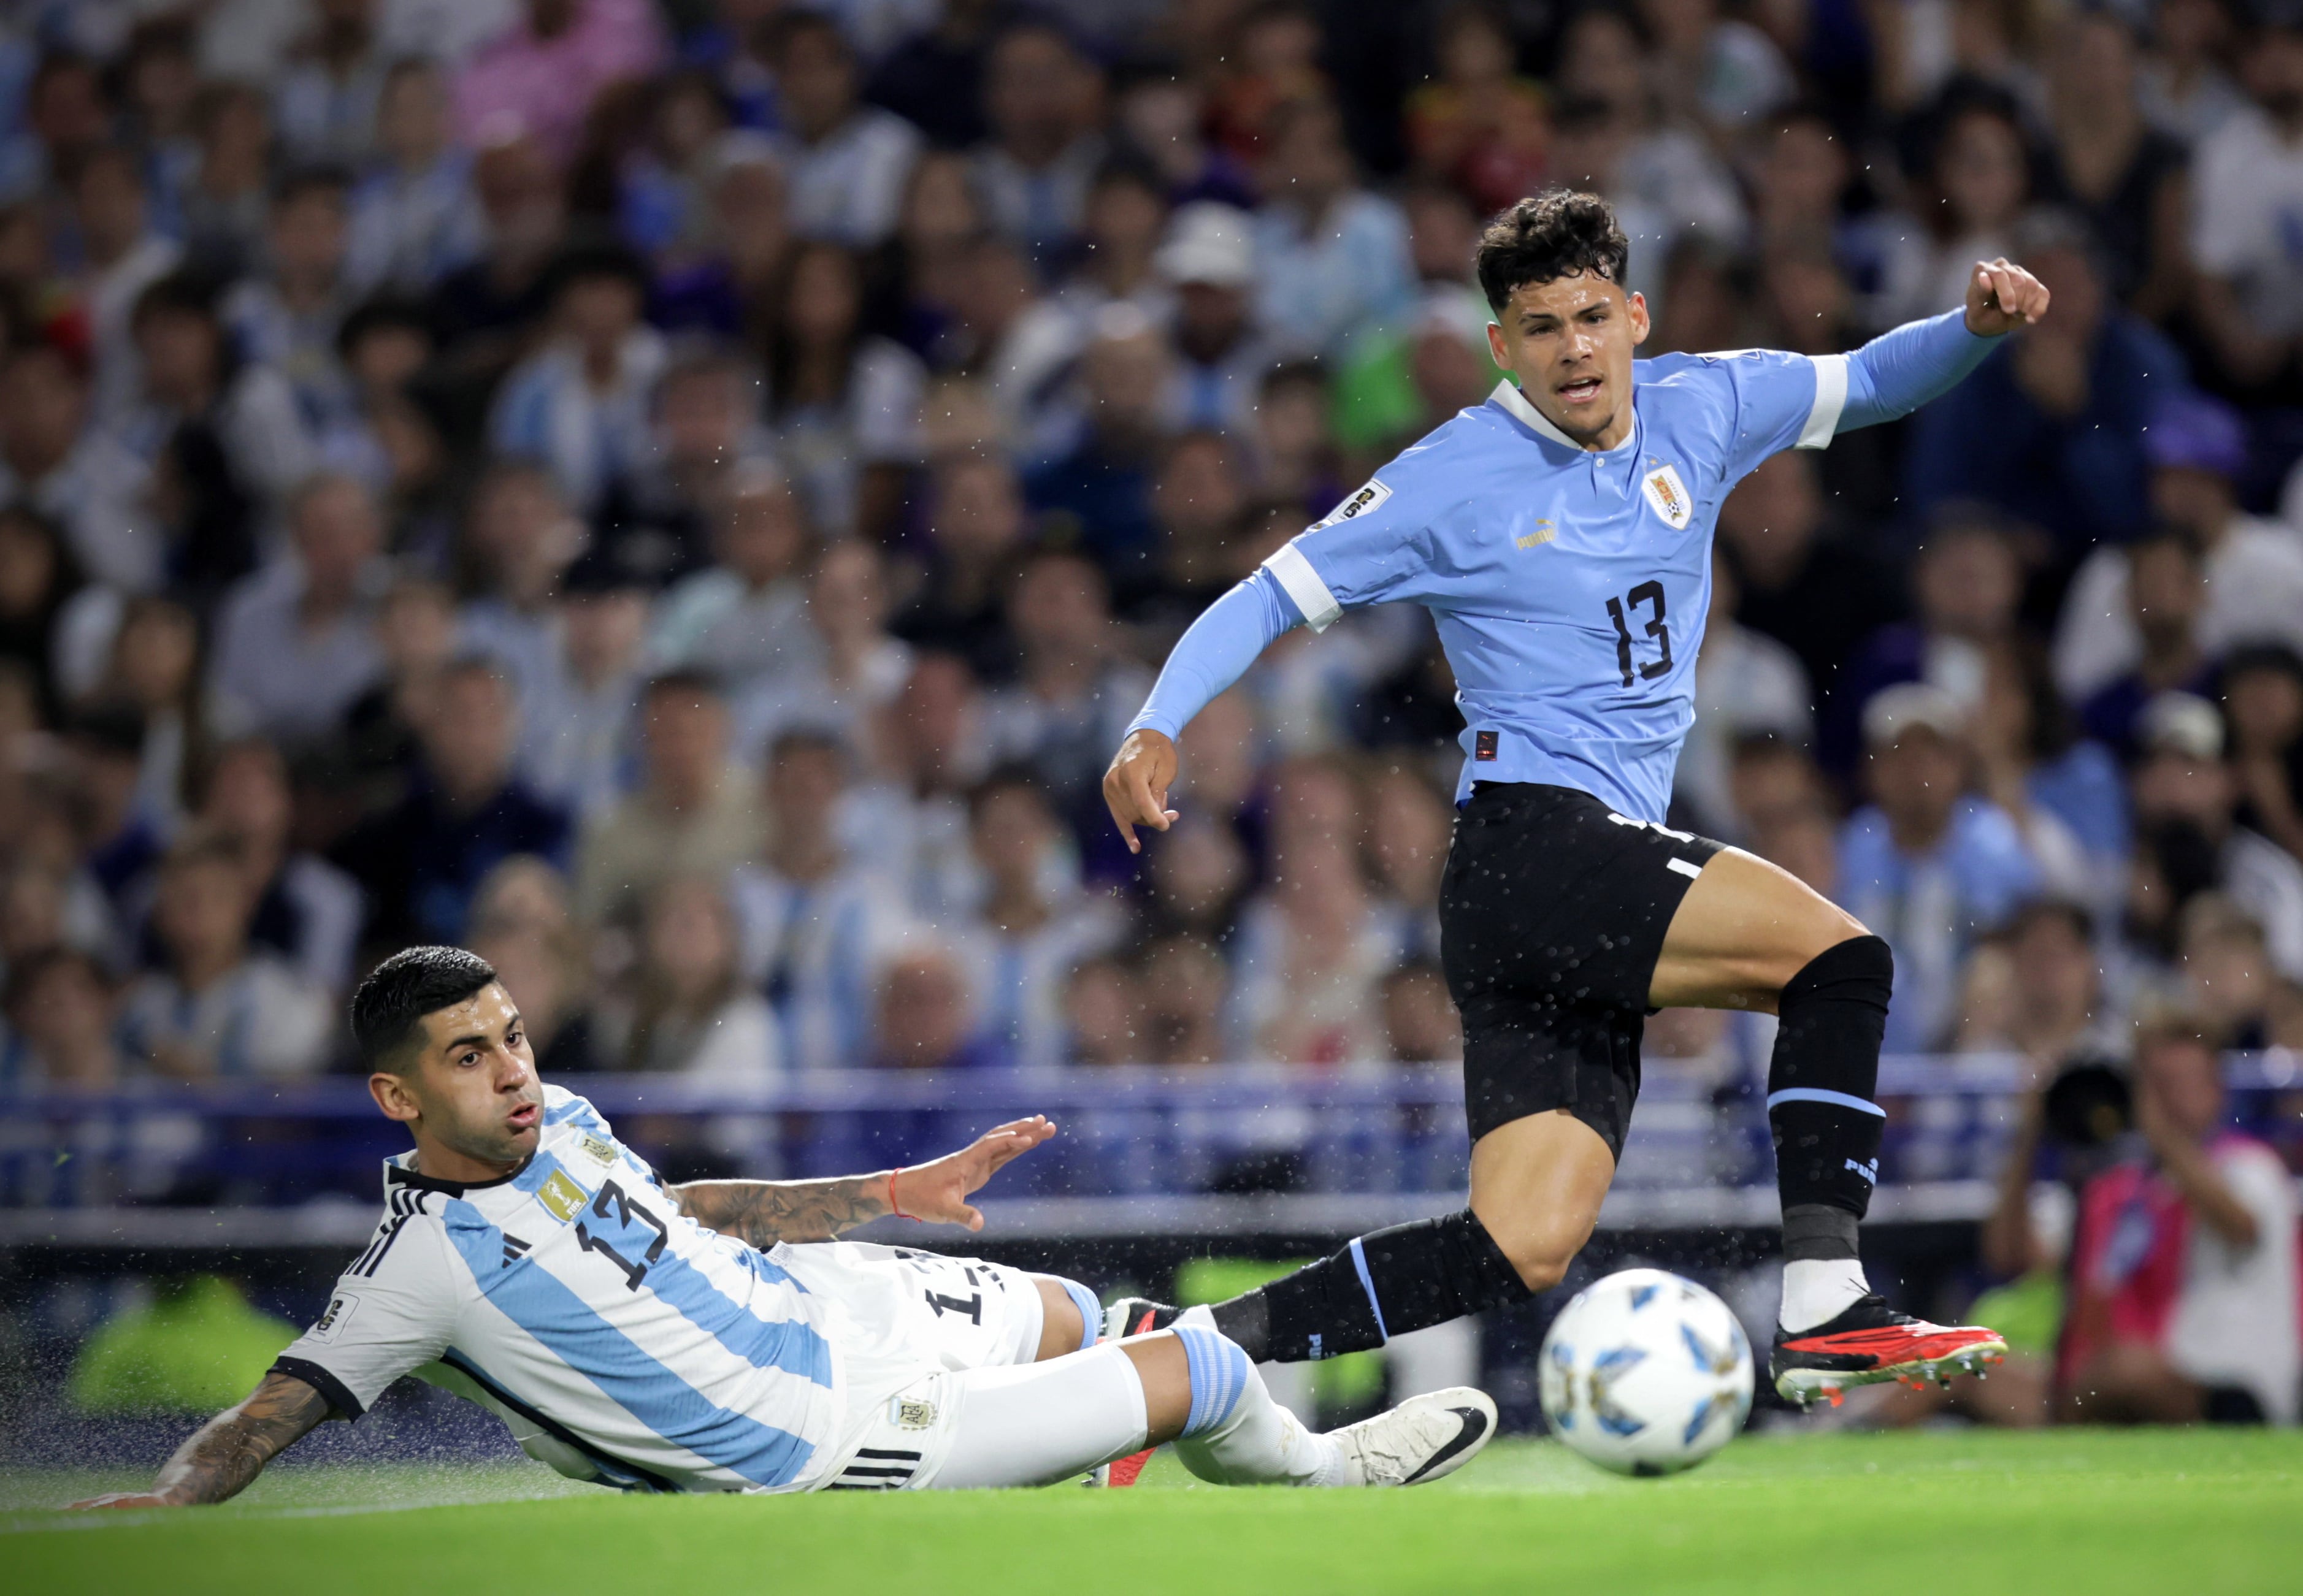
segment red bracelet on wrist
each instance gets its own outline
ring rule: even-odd
[[[896,1175],[900,1172],[903,1166],[898,1166],[890,1171],[889,1177],[889,1192],[890,1210],[894,1216],[918,1222],[917,1217],[905,1213],[897,1200],[895,1182]]]

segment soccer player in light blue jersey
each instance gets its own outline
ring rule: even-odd
[[[499,1415],[526,1451],[567,1475],[627,1491],[757,1492],[1026,1485],[1080,1477],[1133,1483],[1114,1466],[1169,1439],[1192,1472],[1215,1483],[1348,1486],[1420,1484],[1460,1468],[1494,1434],[1493,1402],[1469,1388],[1429,1393],[1345,1431],[1314,1434],[1271,1399],[1241,1348],[1204,1325],[1105,1340],[1097,1300],[1078,1283],[966,1257],[832,1239],[843,1231],[885,1214],[982,1226],[966,1197],[1002,1165],[1056,1134],[1044,1117],[1003,1124],[959,1153],[918,1166],[828,1181],[663,1183],[584,1098],[539,1081],[517,1009],[487,963],[462,949],[420,946],[387,959],[354,995],[353,1022],[379,1109],[410,1130],[416,1147],[385,1164],[386,1214],[309,1331],[283,1352],[250,1396],[184,1441],[148,1491],[94,1498],[81,1508],[146,1508],[219,1502],[241,1491],[275,1455],[329,1416],[355,1420],[403,1373],[452,1390]]]
[[[1261,1360],[1331,1357],[1555,1286],[1589,1237],[1615,1170],[1638,1087],[1643,1015],[1664,1005],[1756,1009],[1780,1015],[1767,1098],[1784,1214],[1785,1287],[1772,1367],[1781,1394],[1803,1403],[1852,1384],[1972,1369],[2005,1350],[1988,1329],[1930,1325],[1897,1312],[1869,1289],[1856,1237],[1875,1180],[1884,1113],[1873,1098],[1894,965],[1885,943],[1793,877],[1750,854],[1664,826],[1675,766],[1690,726],[1717,510],[1733,486],[1769,455],[1903,415],[1959,382],[2007,334],[2046,313],[2047,290],[2006,259],[1976,263],[1962,309],[1901,327],[1848,355],[1813,357],[1760,350],[1634,358],[1650,327],[1642,298],[1622,288],[1628,245],[1604,199],[1561,191],[1519,202],[1487,228],[1478,251],[1494,359],[1512,378],[1405,451],[1207,610],[1178,643],[1105,777],[1105,797],[1132,850],[1138,827],[1167,829],[1181,729],[1280,634],[1374,602],[1416,602],[1431,613],[1457,682],[1465,758],[1440,905],[1443,962],[1464,1022],[1472,1189],[1465,1211],[1361,1237],[1334,1256],[1228,1303],[1184,1312],[1131,1298],[1109,1312],[1114,1329],[1211,1322]]]

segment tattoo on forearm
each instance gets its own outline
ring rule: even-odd
[[[236,1407],[221,1414],[187,1440],[163,1467],[153,1491],[187,1504],[220,1503],[244,1490],[273,1458],[330,1415],[328,1402],[314,1387],[291,1375],[268,1373],[253,1393]]]
[[[684,1213],[705,1226],[765,1249],[779,1241],[802,1242],[827,1240],[890,1212],[888,1175],[880,1174],[831,1180],[787,1182],[723,1180],[693,1182],[671,1189]]]

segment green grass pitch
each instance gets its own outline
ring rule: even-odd
[[[1927,1596],[2282,1592],[2303,1591],[2303,1433],[2071,1430],[2020,1434],[1950,1431],[1893,1435],[1751,1436],[1693,1474],[1656,1482],[1605,1476],[1549,1441],[1500,1443],[1455,1479],[1427,1489],[1387,1493],[1227,1491],[1197,1485],[1163,1457],[1138,1490],[781,1498],[620,1498],[521,1466],[280,1469],[232,1505],[188,1513],[71,1518],[44,1509],[73,1493],[141,1483],[107,1475],[0,1474],[0,1581],[12,1596],[310,1591],[342,1596],[549,1592],[693,1596],[1077,1596],[1086,1589],[1160,1589],[1188,1596],[1358,1593],[1901,1592]]]

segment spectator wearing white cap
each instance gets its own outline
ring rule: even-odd
[[[2004,922],[2041,887],[2040,870],[2015,821],[2003,808],[1969,792],[1972,761],[1965,708],[1945,689],[1920,682],[1885,688],[1867,704],[1861,719],[1870,802],[1846,822],[1839,844],[1840,902],[1891,944],[1897,971],[1885,1046],[1888,1053],[1928,1050],[1942,1043],[1957,1016],[1961,970],[1978,937]]]
[[[1246,425],[1253,411],[1261,379],[1277,362],[1279,352],[1256,324],[1253,298],[1257,261],[1252,218],[1236,207],[1210,200],[1185,205],[1176,213],[1154,263],[1161,277],[1175,289],[1177,302],[1173,339],[1185,424],[1193,428],[1236,429]]]
[[[2261,925],[2272,961],[2289,979],[2303,979],[2303,865],[2269,839],[2236,822],[2239,786],[2226,759],[2223,718],[2212,703],[2189,693],[2170,692],[2151,700],[2138,718],[2137,739],[2143,753],[2130,776],[2137,832],[2150,838],[2155,857],[2195,853],[2214,860],[2217,885]]]
[[[2185,391],[2158,407],[2144,440],[2153,509],[2162,523],[2190,538],[2202,551],[2206,590],[2196,628],[2199,646],[2213,659],[2242,642],[2281,642],[2303,651],[2303,544],[2285,526],[2240,511],[2234,483],[2248,464],[2246,425],[2237,412],[2218,399]],[[2137,667],[2146,650],[2129,598],[2130,564],[2121,548],[2107,545],[2095,550],[2079,568],[2064,601],[2054,649],[2056,680],[2067,697],[2078,702]]]

